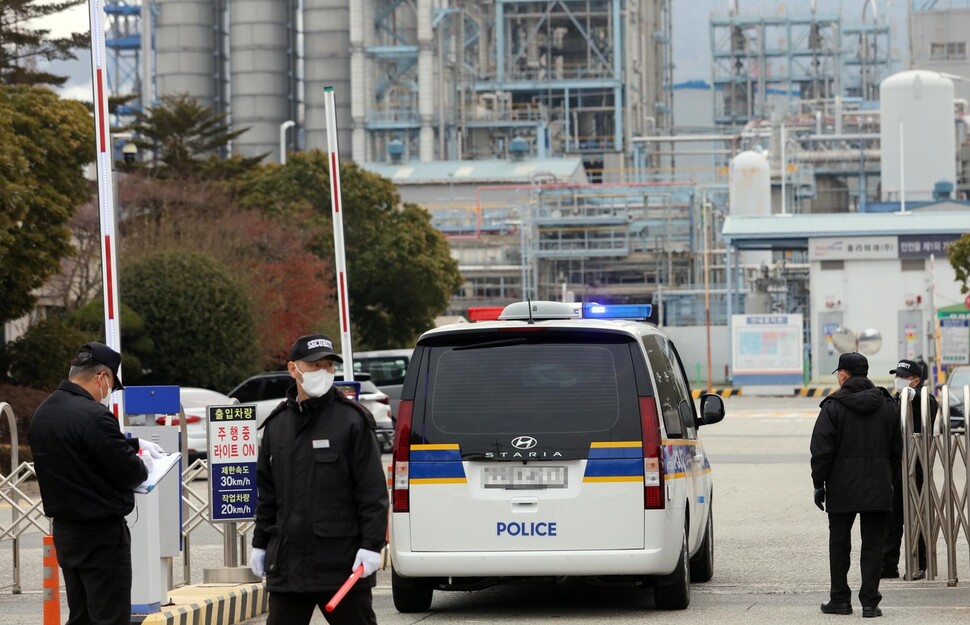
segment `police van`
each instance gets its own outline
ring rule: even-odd
[[[650,313],[649,306],[577,304],[533,301],[510,304],[494,320],[446,326],[425,332],[417,342],[405,377],[397,418],[393,464],[391,537],[393,601],[399,612],[428,611],[435,590],[477,589],[512,578],[558,578],[568,576],[654,587],[657,607],[682,610],[690,604],[690,582],[706,582],[713,576],[714,550],[711,468],[698,436],[698,427],[723,420],[725,406],[719,396],[705,393],[695,407],[684,369],[673,343],[655,326],[642,322]]]

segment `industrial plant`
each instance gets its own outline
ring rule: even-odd
[[[878,325],[883,344],[873,366],[936,353],[931,331],[938,307],[962,300],[942,251],[966,230],[970,67],[964,34],[970,26],[970,3],[913,0],[903,28],[894,28],[881,1],[842,2],[842,13],[826,12],[813,0],[765,11],[742,0],[724,0],[704,19],[710,60],[708,79],[674,82],[673,0],[120,0],[105,6],[113,95],[136,95],[132,108],[149,106],[164,94],[188,94],[248,131],[232,143],[232,152],[278,162],[289,152],[327,148],[323,87],[335,88],[340,155],[393,180],[404,199],[424,206],[449,240],[466,281],[447,314],[524,298],[654,303],[654,320],[675,332],[713,326],[724,344],[713,356],[714,379],[729,379],[740,339],[730,330],[733,315],[799,315],[802,331],[798,370],[813,378],[824,373],[839,333]],[[902,275],[877,293],[901,292],[876,308],[867,307],[875,292],[867,286],[895,273]],[[685,366],[692,378],[703,357],[687,350]],[[843,275],[851,265],[866,277],[857,288]]]

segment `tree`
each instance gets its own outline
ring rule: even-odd
[[[10,370],[10,379],[13,384],[42,389],[50,389],[56,387],[61,380],[66,379],[70,362],[77,354],[79,347],[88,341],[95,340],[96,335],[66,324],[62,319],[50,318],[31,325],[24,335],[9,345],[7,349],[7,357]]]
[[[970,292],[970,287],[968,287],[968,279],[970,279],[970,234],[963,234],[959,239],[950,244],[947,250],[947,256],[949,261],[955,272],[956,280],[961,283],[961,293],[964,294]]]
[[[171,252],[162,252],[122,268],[120,297],[145,321],[145,332],[155,343],[154,353],[144,356],[145,382],[197,386],[218,390],[227,390],[259,369],[257,342],[251,305],[244,289],[239,286],[224,267],[212,259],[200,254]]]
[[[244,289],[252,306],[260,347],[260,361],[264,367],[274,369],[285,364],[292,340],[301,334],[325,330],[327,320],[334,317],[333,276],[330,262],[308,251],[313,234],[301,225],[305,219],[288,220],[278,216],[263,216],[259,211],[239,208],[218,184],[189,180],[174,184],[170,181],[132,177],[120,189],[121,203],[130,215],[123,225],[121,259],[126,263],[135,262],[162,251],[204,253],[222,263]]]
[[[144,112],[136,112],[136,121],[130,128],[136,135],[134,142],[139,148],[151,151],[154,156],[157,175],[181,178],[206,175],[219,177],[220,168],[225,167],[235,170],[249,168],[256,165],[265,155],[248,159],[236,157],[223,163],[216,155],[227,148],[229,142],[245,133],[248,129],[232,130],[225,115],[204,106],[187,94],[161,96],[160,104],[150,107]],[[156,167],[160,161],[165,168]]]
[[[90,45],[88,33],[73,33],[69,37],[49,38],[50,30],[28,27],[31,21],[59,13],[69,8],[85,3],[85,0],[63,0],[55,2],[42,2],[38,0],[0,0],[0,85],[62,85],[68,77],[58,76],[37,69],[40,61],[77,59],[74,49]]]
[[[125,384],[140,384],[145,374],[142,362],[153,354],[155,349],[154,341],[147,335],[144,320],[129,306],[122,302],[120,309],[120,320],[122,359],[122,376]],[[90,301],[86,305],[71,313],[66,319],[67,324],[82,331],[95,338],[91,339],[106,342],[105,335],[103,299],[99,298]]]
[[[354,162],[340,165],[351,316],[357,349],[400,347],[411,344],[418,334],[433,326],[433,318],[444,311],[452,293],[461,283],[461,276],[444,237],[432,226],[428,213],[416,205],[401,206],[400,197],[391,181],[361,169]],[[312,249],[319,257],[332,258],[334,253],[331,221],[329,171],[326,155],[318,151],[293,154],[284,166],[266,165],[233,182],[233,189],[241,204],[300,223],[313,235]]]
[[[18,86],[0,88],[0,226],[0,282],[3,286],[3,295],[0,299],[0,322],[17,318],[32,309],[35,298],[31,293],[60,268],[60,261],[72,253],[68,224],[77,207],[88,200],[92,188],[83,175],[83,167],[94,158],[92,118],[80,102],[61,99],[48,89]]]

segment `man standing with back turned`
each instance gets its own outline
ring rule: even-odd
[[[153,442],[125,437],[109,408],[111,391],[123,389],[119,375],[121,355],[105,344],[92,342],[82,346],[76,358],[71,362],[68,377],[34,412],[28,434],[45,514],[52,519],[52,531],[57,559],[63,572],[70,615],[67,625],[129,625],[131,617],[131,589],[132,577],[130,535],[125,518],[134,508],[134,488],[146,479],[154,458],[161,457],[163,450]]]
[[[885,389],[875,386],[868,378],[868,360],[861,354],[853,352],[840,355],[836,371],[840,389],[823,400],[811,439],[811,462],[815,504],[829,516],[830,601],[819,606],[825,614],[852,614],[851,591],[847,581],[851,552],[851,531],[857,513],[861,520],[861,585],[858,598],[863,607],[863,617],[881,617],[879,586],[886,520],[893,507],[893,476],[899,474],[902,445],[899,423],[892,398]]]

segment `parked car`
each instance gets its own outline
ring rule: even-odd
[[[266,418],[285,398],[286,391],[295,383],[287,370],[263,373],[252,376],[230,391],[229,396],[243,403],[252,403],[256,405],[258,427]],[[393,438],[394,424],[390,410],[389,396],[376,387],[368,373],[355,373],[354,378],[361,386],[358,400],[373,414],[377,427],[377,436],[383,453],[390,452],[393,446]],[[335,383],[343,380],[342,374],[338,373],[335,378]]]
[[[951,370],[950,374],[947,380],[947,384],[949,392],[950,418],[950,423],[951,431],[965,429],[965,417],[964,394],[963,390],[964,386],[970,386],[970,366],[957,366]]]
[[[408,365],[414,348],[405,349],[393,349],[356,352],[353,354],[355,377],[361,373],[368,373],[376,387],[389,396],[390,402],[391,416],[396,415],[400,399],[401,391]]]
[[[207,406],[236,404],[236,400],[222,393],[204,388],[190,387],[180,387],[180,401],[185,415],[189,464],[200,458],[207,459]],[[180,423],[179,415],[163,415],[156,417],[156,425],[167,425],[179,427]]]

